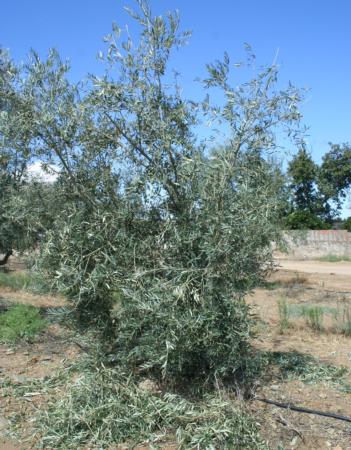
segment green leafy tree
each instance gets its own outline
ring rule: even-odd
[[[290,85],[285,91],[277,89],[277,66],[264,68],[249,81],[238,88],[232,82],[230,56],[207,66],[209,76],[204,81],[205,101],[198,103],[183,98],[177,82],[171,83],[169,64],[173,50],[183,45],[190,33],[180,33],[178,14],[170,13],[164,17],[153,17],[147,2],[140,0],[138,12],[128,10],[139,26],[139,43],[133,43],[131,37],[121,40],[121,31],[115,24],[107,40],[109,44],[105,58],[108,69],[103,77],[91,77],[88,83],[75,85],[68,81],[69,66],[52,50],[45,61],[33,52],[19,84],[12,83],[15,99],[20,98],[22,106],[7,112],[1,129],[7,152],[28,148],[29,157],[42,161],[45,169],[56,166],[59,176],[53,188],[39,184],[25,184],[19,191],[22,201],[17,201],[17,217],[23,217],[30,193],[38,187],[44,201],[37,203],[38,213],[28,214],[32,221],[24,227],[37,233],[45,229],[41,249],[41,267],[44,275],[72,301],[81,321],[102,323],[113,341],[112,359],[135,371],[147,371],[168,381],[186,377],[212,381],[217,377],[241,379],[247,375],[251,357],[252,321],[244,297],[266,275],[273,263],[270,242],[277,239],[281,197],[276,168],[268,158],[278,150],[276,135],[283,130],[298,140],[300,92]],[[214,149],[205,144],[199,144],[194,131],[202,118],[229,131],[225,145]],[[223,102],[215,105],[211,97],[213,91],[223,93]],[[45,218],[39,205],[49,204],[51,213]],[[20,123],[19,134],[10,134],[14,123]],[[246,68],[250,70],[254,58],[248,48],[249,56]],[[29,114],[27,123],[17,122],[25,113]]]
[[[300,115],[297,109],[301,94],[291,86],[285,91],[276,91],[277,67],[269,67],[239,89],[230,83],[230,58],[208,65],[209,77],[204,81],[205,89],[223,90],[225,100],[223,105],[213,105],[208,95],[201,105],[182,98],[177,84],[171,86],[167,67],[172,50],[182,45],[189,34],[179,33],[179,16],[171,13],[165,17],[153,17],[147,3],[139,1],[139,12],[128,11],[140,26],[140,42],[120,41],[121,30],[115,25],[107,38],[109,45],[106,60],[111,69],[103,78],[91,78],[92,85],[85,96],[65,79],[68,68],[53,51],[44,62],[35,57],[30,72],[40,155],[48,163],[60,165],[63,191],[67,194],[66,206],[47,235],[42,251],[42,266],[46,274],[74,302],[82,320],[103,320],[114,337],[113,359],[134,370],[148,371],[167,380],[189,377],[213,380],[217,376],[242,378],[250,361],[251,318],[243,296],[265,276],[272,262],[270,243],[277,235],[277,214],[279,204],[271,166],[265,157],[277,149],[275,136],[279,127],[293,131],[298,127]],[[227,144],[215,150],[197,144],[194,132],[200,109],[202,116],[228,124],[230,130]],[[118,295],[119,304],[112,323],[111,308]]]
[[[288,175],[291,180],[290,188],[291,188],[293,197],[292,201],[295,208],[301,210],[307,210],[313,212],[316,210],[316,204],[318,200],[317,182],[318,178],[318,167],[310,155],[305,148],[302,148],[289,163],[288,170]]]
[[[340,145],[330,143],[330,150],[324,155],[320,172],[320,179],[319,181],[322,192],[335,203],[338,209],[340,209],[343,201],[344,201],[350,189],[351,183],[351,146],[346,143]]]
[[[16,66],[4,50],[0,50],[0,189],[1,193],[0,214],[0,253],[6,254],[0,263],[5,264],[13,250],[22,251],[33,247],[37,242],[39,237],[50,227],[61,204],[58,192],[53,184],[37,180],[31,175],[28,169],[40,154],[40,150],[37,146],[38,142],[38,132],[34,118],[35,114],[33,92],[35,80],[29,76],[26,66]]]
[[[2,200],[0,204],[0,253],[6,253],[2,263],[6,263],[14,248],[21,249],[26,246],[26,230],[24,224],[17,220],[12,210],[13,198],[18,192],[24,181],[24,177],[30,156],[30,150],[29,145],[32,138],[30,127],[32,115],[30,102],[20,76],[20,70],[14,65],[6,51],[0,48],[0,188]]]
[[[312,229],[310,230],[321,229],[329,229],[331,225],[321,219],[315,214],[307,210],[297,210],[289,213],[284,219],[284,227],[288,229],[297,230],[305,230]]]
[[[334,216],[335,212],[329,202],[330,198],[321,191],[320,186],[320,168],[313,160],[311,156],[303,146],[289,163],[287,173],[289,181],[290,199],[290,211],[287,215],[284,221],[285,228],[294,229],[314,229],[329,228]]]
[[[304,148],[299,151],[289,164],[288,170],[290,197],[290,211],[287,215],[284,222],[286,227],[293,229],[312,229],[329,228],[339,213],[343,203],[349,191],[351,182],[351,150],[348,144],[337,145],[335,144],[330,144],[331,150],[324,155],[321,166],[319,166],[313,161],[311,156]]]

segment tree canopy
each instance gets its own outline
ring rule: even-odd
[[[183,98],[177,80],[170,82],[169,65],[172,52],[188,39],[189,33],[180,31],[178,13],[170,13],[164,17],[154,17],[147,2],[138,1],[139,11],[128,11],[139,26],[139,42],[133,42],[116,24],[107,38],[108,48],[105,57],[108,69],[103,77],[91,76],[88,83],[75,85],[68,80],[69,65],[53,50],[44,62],[34,51],[25,69],[23,95],[30,114],[30,139],[24,146],[32,158],[40,159],[44,165],[57,167],[60,175],[55,185],[58,209],[42,240],[40,261],[43,274],[72,301],[82,321],[103,323],[114,340],[114,359],[131,368],[140,367],[166,379],[198,376],[210,379],[217,376],[242,376],[249,361],[251,326],[248,308],[243,301],[245,294],[263,278],[272,263],[271,242],[278,234],[279,199],[275,168],[269,162],[270,155],[278,150],[277,131],[286,132],[295,140],[299,139],[300,114],[297,108],[302,94],[290,84],[285,91],[277,88],[278,67],[265,67],[238,88],[233,80],[229,56],[208,65],[208,78],[203,80],[204,102],[197,102]],[[196,125],[204,118],[229,130],[226,142],[220,146],[199,142],[195,133]],[[212,91],[222,91],[224,101],[216,105],[212,99]],[[120,304],[117,317],[110,316],[117,297]],[[249,49],[247,69],[252,67],[253,58]],[[13,138],[6,146],[10,148],[17,142]],[[11,123],[8,115],[5,124]]]

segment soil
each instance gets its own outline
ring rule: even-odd
[[[281,352],[297,352],[315,357],[320,361],[339,367],[346,367],[351,370],[351,338],[336,332],[332,317],[325,317],[323,322],[324,330],[316,332],[307,326],[304,319],[293,317],[291,327],[281,332],[279,322],[278,300],[284,299],[288,305],[298,306],[307,305],[317,305],[322,307],[335,309],[348,305],[351,309],[351,263],[327,263],[316,261],[283,261],[279,270],[272,275],[269,281],[274,290],[259,288],[247,299],[262,322],[258,331],[259,335],[255,342],[256,347],[263,350]],[[305,414],[283,409],[255,401],[251,408],[261,426],[261,433],[268,441],[272,448],[297,449],[320,449],[351,450],[351,424],[315,415]],[[290,404],[345,415],[351,417],[351,394],[340,391],[337,386],[329,386],[322,383],[307,384],[297,380],[285,381],[274,380],[274,376],[272,382],[258,388],[256,396]],[[347,375],[346,382],[351,383],[351,376]],[[328,271],[329,265],[333,269]]]
[[[300,261],[286,260],[282,259],[278,262],[282,269],[307,273],[329,274],[332,275],[342,275],[346,276],[351,277],[351,263],[342,261],[337,263],[331,262],[325,262],[309,260]]]
[[[320,361],[339,367],[346,367],[351,370],[351,337],[347,337],[336,331],[332,317],[326,316],[323,331],[315,332],[308,326],[303,318],[294,318],[291,327],[281,332],[279,321],[278,300],[284,298],[289,305],[316,305],[336,309],[351,304],[351,263],[328,263],[312,261],[280,261],[281,266],[271,277],[266,287],[257,289],[248,299],[254,312],[259,316],[258,337],[254,343],[255,348],[266,351],[297,352],[313,356]],[[246,403],[260,426],[262,436],[267,440],[272,449],[351,450],[351,423],[314,415],[300,413],[266,404],[252,399]],[[72,340],[68,330],[58,324],[52,324],[33,343],[20,343],[16,347],[0,344],[0,379],[19,384],[35,379],[45,381],[46,377],[53,375],[57,370],[68,365],[79,356],[80,349]],[[308,384],[298,380],[284,380],[273,373],[271,378],[257,387],[256,396],[305,407],[351,416],[351,394],[340,390],[337,385],[316,382]],[[14,416],[23,418],[23,430],[37,407],[45,407],[45,400],[39,396],[21,399],[10,398],[0,391],[0,450],[27,450],[34,447],[33,440],[18,442],[8,432],[7,424]],[[0,287],[0,298],[13,303],[23,302],[46,308],[63,305],[65,300],[49,296],[41,296]],[[347,381],[351,383],[349,375]]]

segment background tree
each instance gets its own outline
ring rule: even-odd
[[[350,148],[347,144],[339,145],[330,144],[331,148],[324,156],[320,167],[313,160],[310,154],[303,148],[299,151],[289,163],[287,173],[289,181],[288,188],[290,195],[290,211],[288,210],[284,222],[285,227],[292,229],[317,229],[330,228],[340,212],[344,200],[350,187],[351,161],[351,152]]]
[[[340,210],[342,203],[346,197],[351,185],[351,146],[346,143],[340,145],[330,143],[330,149],[323,157],[323,158],[320,170],[319,184],[322,192],[335,203],[336,207]]]
[[[51,226],[55,216],[60,208],[61,202],[56,186],[35,178],[29,171],[31,165],[41,153],[38,147],[38,132],[34,118],[34,105],[33,92],[35,81],[29,74],[26,66],[16,66],[10,58],[6,51],[0,49],[0,190],[1,194],[0,213],[0,253],[6,254],[1,263],[6,263],[13,250],[22,251],[32,248],[38,242],[38,238]]]
[[[1,193],[0,214],[0,252],[7,254],[2,262],[6,262],[13,249],[21,249],[27,245],[27,234],[26,227],[16,217],[11,208],[13,198],[18,192],[23,183],[26,170],[30,157],[30,152],[32,113],[30,102],[20,76],[20,69],[16,67],[10,59],[8,53],[0,48],[0,189]]]
[[[293,204],[296,209],[314,212],[316,211],[316,205],[318,201],[317,180],[318,182],[318,167],[314,162],[311,156],[304,147],[299,151],[290,162],[288,168],[288,175],[291,180],[290,188],[292,192],[293,199],[292,197]]]
[[[285,228],[294,229],[314,229],[329,228],[334,216],[334,211],[329,202],[329,196],[322,192],[319,185],[320,175],[320,168],[313,160],[311,156],[303,146],[289,163],[287,172],[290,201],[290,210],[284,221]]]

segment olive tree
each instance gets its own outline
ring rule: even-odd
[[[53,52],[45,62],[35,58],[29,71],[33,81],[32,100],[35,106],[37,150],[47,164],[54,163],[60,167],[62,188],[67,200],[42,249],[41,261],[46,275],[74,302],[81,318],[103,320],[113,340],[112,359],[135,371],[146,371],[167,380],[199,377],[212,380],[216,377],[242,378],[250,359],[250,338],[252,331],[250,311],[244,300],[245,295],[260,282],[272,265],[271,241],[276,238],[279,200],[269,156],[278,149],[276,134],[286,132],[295,139],[301,116],[297,109],[300,93],[290,85],[285,92],[277,88],[277,66],[264,68],[249,81],[238,87],[232,84],[229,57],[208,66],[209,77],[204,81],[205,101],[198,103],[183,98],[177,82],[171,83],[169,63],[173,50],[183,45],[190,33],[180,33],[178,14],[154,17],[147,2],[140,0],[138,11],[128,11],[140,26],[139,43],[134,43],[129,35],[123,42],[121,29],[115,24],[108,38],[108,50],[105,56],[107,71],[104,77],[92,77],[84,87],[74,86],[67,81],[68,66]],[[196,125],[204,118],[221,124],[229,132],[226,142],[214,148],[199,142],[195,133]],[[216,106],[211,99],[211,89],[223,91],[224,102]]]
[[[5,253],[5,258],[0,262],[5,264],[14,249],[20,250],[28,246],[28,237],[26,224],[18,218],[13,209],[15,198],[23,185],[26,171],[30,158],[30,143],[32,139],[31,129],[32,115],[30,100],[28,93],[21,77],[21,70],[11,60],[8,54],[4,49],[0,49],[0,190],[1,194],[0,213],[0,253]]]
[[[35,80],[30,75],[30,70],[24,65],[16,65],[10,58],[8,52],[0,49],[0,190],[1,194],[0,213],[0,253],[6,254],[0,262],[1,265],[5,264],[14,250],[21,251],[32,249],[46,230],[50,228],[62,202],[60,192],[53,183],[35,177],[31,171],[33,162],[39,163],[40,151],[38,147],[38,130],[34,119],[36,102],[33,96]]]

